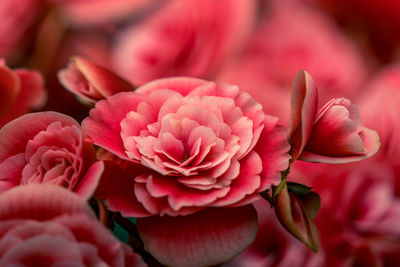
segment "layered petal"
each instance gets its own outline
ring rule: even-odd
[[[87,205],[85,200],[65,189],[54,185],[31,184],[11,189],[0,196],[0,248],[1,254],[0,265],[4,266],[13,265],[17,266],[25,264],[39,266],[57,265],[62,266],[135,266],[141,262],[128,246],[119,242],[102,224],[95,219],[95,215]]]
[[[374,131],[362,126],[357,107],[351,104],[350,100],[344,99],[334,99],[327,103],[320,111],[312,129],[311,135],[303,152],[300,156],[301,160],[316,162],[333,163],[343,163],[357,161],[373,156],[378,151],[380,144],[379,135]]]
[[[111,209],[132,216],[166,215],[174,216],[194,213],[207,207],[242,206],[252,202],[259,197],[258,193],[267,189],[273,184],[279,184],[280,173],[288,168],[289,160],[288,152],[289,148],[284,130],[277,122],[277,118],[263,114],[261,105],[247,94],[240,92],[236,86],[211,82],[193,78],[178,77],[157,80],[138,88],[135,92],[120,93],[98,102],[90,117],[84,120],[83,127],[89,140],[123,159],[136,165],[132,172],[122,171],[115,175],[103,177],[98,190],[99,196],[104,197]]]
[[[255,209],[250,205],[237,208],[209,208],[195,214],[182,217],[150,217],[137,220],[137,224],[139,233],[144,242],[145,248],[158,260],[163,264],[170,266],[205,266],[221,264],[231,259],[244,249],[254,240],[257,229],[257,215]]]
[[[103,169],[103,163],[96,161],[93,145],[86,143],[83,139],[83,135],[79,124],[71,117],[55,112],[42,112],[40,113],[33,113],[20,117],[4,126],[0,131],[0,145],[2,149],[0,153],[0,168],[2,171],[0,178],[2,191],[21,184],[38,183],[48,183],[57,184],[76,192],[87,199],[94,191],[100,179]]]

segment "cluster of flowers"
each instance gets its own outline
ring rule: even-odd
[[[394,47],[384,53],[376,47],[358,44],[347,37],[323,12],[331,12],[341,21],[346,21],[344,4],[327,1],[197,0],[75,0],[1,0],[0,5],[0,57],[0,140],[0,265],[47,266],[212,266],[224,263],[228,266],[349,266],[361,264],[388,265],[400,262],[400,175],[399,114],[395,108],[400,102],[400,66],[388,67],[371,80],[367,80],[373,66],[395,56]],[[127,244],[121,242],[109,231],[122,226],[129,234]],[[360,118],[358,108],[343,96],[356,99],[364,122]],[[383,35],[382,23],[370,28]],[[374,9],[358,10],[374,18]],[[365,50],[370,60],[366,63],[361,51]],[[332,166],[325,163],[352,163]],[[314,9],[318,5],[323,6],[325,11]],[[366,81],[369,88],[360,90]]]

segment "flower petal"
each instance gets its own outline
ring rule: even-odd
[[[2,64],[0,64],[0,96],[1,94],[0,103],[0,116],[5,115],[10,109],[15,102],[20,92],[20,81],[17,75],[10,70],[9,68]]]
[[[316,117],[318,105],[318,93],[313,80],[309,74],[304,71],[300,71],[296,76],[293,82],[292,89],[293,87],[291,102],[291,109],[288,127],[288,139],[292,147],[291,153],[292,157],[292,161],[295,161],[305,147],[312,130]]]
[[[127,115],[131,111],[136,110],[137,106],[146,99],[143,95],[132,92],[122,92],[115,95],[108,97],[107,100],[102,100],[97,103],[96,104],[95,108],[90,111],[90,116],[85,119],[82,123],[82,128],[86,134],[93,143],[106,149],[112,152],[123,159],[129,159],[125,152],[124,146],[121,137],[121,127],[120,123]]]
[[[254,240],[257,230],[257,215],[253,206],[250,205],[237,208],[210,208],[191,215],[174,217],[165,216],[163,217],[157,217],[141,218],[137,220],[137,227],[146,249],[158,260],[163,264],[170,266],[211,266],[223,263],[233,258],[248,246]]]
[[[9,190],[0,195],[0,220],[9,219],[27,219],[34,218],[37,220],[49,220],[60,215],[64,214],[85,213],[94,217],[94,215],[90,208],[85,204],[85,200],[77,195],[59,186],[48,184],[28,184],[30,185],[19,186]]]
[[[97,161],[89,167],[85,174],[85,176],[81,179],[79,184],[77,184],[73,190],[74,192],[82,197],[87,199],[90,198],[95,191],[104,170],[104,163],[101,161]]]
[[[97,188],[95,195],[105,200],[107,207],[113,211],[120,211],[124,216],[135,217],[149,216],[151,213],[145,209],[141,203],[137,199],[134,192],[135,176],[143,172],[144,168],[136,164],[129,164],[125,166],[120,164],[109,161],[105,161],[105,170]]]
[[[68,67],[58,72],[58,75],[60,82],[66,89],[80,97],[85,101],[93,104],[99,100],[123,91],[133,91],[135,87],[112,72],[85,59],[80,57],[73,57]]]
[[[0,151],[0,162],[4,161],[8,157],[25,151],[26,146],[29,140],[31,140],[39,131],[46,130],[49,125],[54,122],[59,122],[63,126],[70,126],[75,125],[79,128],[79,124],[75,120],[68,116],[63,114],[49,111],[47,112],[35,113],[31,113],[18,118],[9,123],[3,127],[0,131],[0,147],[2,148]],[[25,131],[21,131],[22,128]]]

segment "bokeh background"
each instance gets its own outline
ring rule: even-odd
[[[259,214],[259,232],[254,243],[227,266],[400,266],[400,1],[395,0],[94,0],[0,0],[0,56],[13,69],[33,68],[43,74],[46,90],[46,101],[28,103],[29,85],[20,92],[13,109],[0,117],[0,127],[8,121],[29,111],[54,110],[71,116],[80,121],[87,116],[90,108],[80,102],[58,82],[57,72],[67,66],[71,56],[81,56],[115,72],[138,87],[156,78],[175,76],[191,76],[235,84],[249,93],[262,104],[266,113],[279,117],[282,124],[287,124],[290,110],[291,82],[301,68],[310,73],[318,87],[320,107],[331,98],[346,97],[357,105],[364,125],[377,131],[381,138],[381,148],[377,155],[360,163],[332,165],[296,162],[292,167],[289,179],[310,186],[321,195],[322,205],[315,221],[320,233],[320,252],[315,254],[286,233],[278,223],[273,212],[264,200],[256,203]],[[24,102],[22,110],[18,103]]]

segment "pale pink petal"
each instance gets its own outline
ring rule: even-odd
[[[77,195],[59,186],[48,184],[28,184],[30,185],[19,186],[9,190],[0,195],[0,220],[11,219],[28,219],[33,218],[36,220],[50,220],[55,217],[64,214],[85,213],[94,217],[93,213],[87,205],[85,205],[85,200]]]
[[[251,149],[253,149],[258,140],[260,135],[263,128],[262,122],[265,118],[265,114],[262,110],[262,105],[256,101],[246,92],[241,92],[235,100],[236,105],[240,107],[244,115],[250,119],[253,122],[252,127],[253,132],[251,142],[248,146],[246,150],[243,151],[242,156],[243,157],[248,154]]]
[[[360,134],[361,139],[363,140],[364,148],[364,153],[357,155],[352,155],[339,157],[335,156],[327,156],[316,154],[310,151],[303,151],[299,159],[310,162],[329,163],[339,164],[346,163],[354,162],[371,157],[379,150],[380,144],[380,140],[379,135],[375,131],[362,127]]]
[[[336,156],[340,157],[347,156],[354,154],[360,154],[364,152],[364,145],[358,131],[358,125],[354,121],[350,119],[348,110],[343,106],[334,106],[325,112],[325,113],[315,124],[309,140],[304,150],[312,151],[313,153],[328,156]]]
[[[207,175],[203,176],[199,175],[201,176],[191,176],[178,178],[177,180],[186,186],[196,189],[203,190],[209,190],[213,188],[216,181],[216,178],[211,177]]]
[[[207,81],[201,79],[184,77],[180,77],[176,78],[165,78],[156,80],[148,83],[138,88],[136,92],[146,95],[150,95],[153,92],[157,91],[161,89],[168,89],[172,91],[177,92],[184,96],[190,93],[192,90],[201,85],[207,83]]]
[[[281,172],[286,170],[289,166],[290,157],[288,153],[290,146],[284,137],[286,130],[285,128],[278,124],[278,119],[275,117],[267,116],[263,123],[264,127],[259,140],[254,149],[257,152],[261,159],[263,166],[261,174],[261,185],[259,189],[259,192],[263,191],[269,188],[271,184],[277,186],[281,180]]]
[[[237,178],[240,173],[240,164],[238,160],[234,159],[232,159],[230,163],[230,165],[226,172],[222,175],[218,177],[218,180],[215,187],[216,188],[229,186],[232,182],[233,180]]]
[[[223,83],[208,82],[206,83],[201,85],[195,88],[191,92],[186,95],[191,96],[217,96],[227,98],[235,99],[239,94],[239,89],[236,85],[232,85]]]
[[[134,184],[134,193],[137,199],[146,210],[152,215],[156,215],[161,213],[167,204],[165,200],[161,198],[155,198],[149,194],[145,183],[140,183],[138,182]],[[125,211],[124,214],[126,214]]]
[[[0,151],[0,162],[4,161],[8,157],[25,151],[25,148],[29,140],[30,140],[39,132],[47,129],[48,125],[54,122],[59,122],[63,126],[70,126],[74,125],[79,126],[79,125],[75,120],[68,116],[59,113],[48,111],[49,112],[34,113],[28,114],[14,120],[3,127],[0,131],[0,147],[3,147]],[[21,131],[22,128],[25,131]]]
[[[80,182],[74,187],[73,191],[80,196],[87,199],[91,197],[95,191],[99,182],[101,177],[104,170],[104,164],[102,161],[98,161],[91,165],[87,170],[84,176],[80,180]]]
[[[318,93],[313,80],[309,74],[304,71],[300,71],[296,76],[293,82],[292,88],[291,109],[288,127],[288,139],[292,147],[291,151],[292,161],[296,160],[305,147],[310,135],[316,118],[318,105]]]
[[[80,57],[73,57],[67,68],[59,71],[58,75],[60,82],[66,89],[80,97],[85,101],[92,103],[107,97],[123,91],[133,91],[135,87],[112,72],[85,59]]]
[[[182,163],[185,159],[185,150],[184,146],[181,141],[175,138],[172,134],[167,132],[159,136],[159,141],[154,144],[154,151],[164,154],[164,155],[177,164],[178,164]]]
[[[137,224],[139,233],[144,242],[145,248],[158,260],[163,264],[170,266],[211,266],[221,264],[230,260],[251,244],[255,237],[257,230],[257,215],[253,206],[244,206],[237,208],[210,208],[194,214],[185,216],[169,217],[170,216],[142,218],[137,220]]]
[[[210,151],[211,147],[215,146],[217,142],[217,138],[214,132],[210,128],[202,126],[199,126],[191,131],[188,138],[187,144],[189,148],[193,147],[197,140],[201,140],[200,148],[200,152],[199,153],[194,160],[194,166],[195,166],[199,165],[208,154]]]
[[[147,185],[147,189],[151,196],[158,198],[163,197],[168,197],[168,202],[173,210],[178,211],[183,207],[198,206],[205,206],[213,202],[218,198],[224,197],[228,192],[229,188],[214,189],[206,191],[193,189],[185,187],[177,181],[175,181],[176,177],[167,177],[156,175],[154,175],[148,178]]]
[[[262,170],[262,164],[261,160],[259,156],[256,152],[249,152],[251,153],[240,161],[240,171],[238,177],[235,178],[230,185],[230,189],[227,195],[213,203],[212,206],[220,207],[233,205],[242,200],[248,195],[252,194],[260,188],[261,182],[260,174]]]
[[[146,99],[143,95],[132,92],[122,92],[115,95],[111,96],[104,100],[97,102],[95,108],[90,111],[90,116],[85,119],[82,123],[82,127],[91,142],[112,152],[123,159],[128,159],[124,148],[123,141],[121,138],[121,127],[120,123],[127,115],[131,111],[136,110],[137,106]]]

